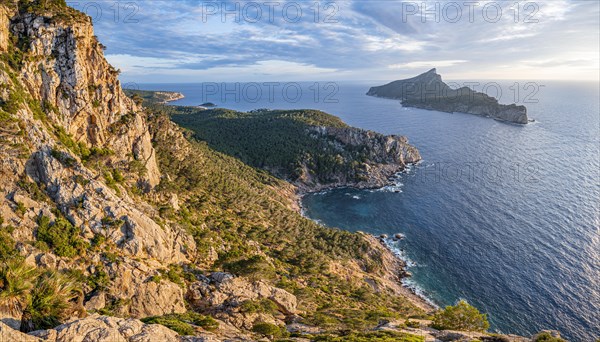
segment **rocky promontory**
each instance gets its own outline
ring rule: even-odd
[[[456,112],[472,114],[520,124],[528,124],[527,107],[514,104],[508,105],[499,104],[498,100],[484,93],[478,92],[466,87],[454,89],[442,81],[442,77],[438,74],[434,68],[425,73],[409,79],[399,80],[380,86],[370,88],[367,95],[378,97],[401,100],[403,106],[452,113]]]
[[[394,135],[385,135],[375,132],[348,126],[335,116],[317,110],[258,110],[247,113],[223,109],[215,109],[189,114],[172,115],[172,119],[177,123],[194,131],[196,138],[205,141],[211,146],[220,151],[237,157],[248,164],[268,171],[277,177],[288,181],[297,186],[301,192],[309,192],[338,187],[376,188],[388,185],[390,177],[402,170],[409,164],[414,164],[422,159],[416,148],[409,144],[406,137]]]

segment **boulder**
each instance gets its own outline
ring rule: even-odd
[[[129,260],[118,264],[112,264],[108,271],[110,275],[114,276],[114,281],[109,289],[109,293],[116,297],[128,300],[129,304],[123,308],[121,314],[137,318],[175,313],[182,313],[186,312],[183,288],[176,284],[165,279],[162,279],[158,282],[151,280],[151,276],[155,273],[152,268],[141,263]]]
[[[71,342],[80,341],[109,342],[152,342],[156,341],[167,342],[178,342],[180,339],[177,333],[161,325],[153,324],[147,324],[135,319],[127,319],[95,315],[83,319],[75,320],[59,326],[53,329],[35,331],[29,334],[46,341],[53,342]],[[31,341],[39,341],[39,339],[34,339]]]
[[[86,302],[85,302],[84,306],[87,311],[96,311],[101,309],[105,307],[106,305],[106,296],[104,292],[101,292],[93,296]]]
[[[169,281],[161,280],[159,283],[152,281],[147,282],[139,286],[135,294],[131,299],[130,315],[133,317],[143,318],[144,317],[162,315],[170,313],[183,313],[187,311],[185,307],[184,292],[182,288],[178,285]]]
[[[1,322],[0,323],[0,341],[5,342],[3,341],[28,342],[42,342],[39,338],[22,333]]]
[[[276,303],[281,311],[285,314],[294,314],[297,309],[297,298],[292,294],[282,289],[271,286],[261,281],[251,282],[243,278],[237,277],[227,273],[219,272],[215,272],[209,277],[190,285],[188,292],[186,296],[193,306],[202,310],[210,309],[220,311],[226,311],[232,307],[236,307],[246,300],[269,299]]]

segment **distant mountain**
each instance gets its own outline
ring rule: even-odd
[[[522,124],[528,124],[527,110],[525,106],[519,106],[515,104],[507,105],[498,104],[498,100],[483,93],[474,91],[466,86],[455,90],[442,81],[441,75],[437,74],[435,68],[409,79],[395,81],[382,86],[372,87],[366,95],[401,100],[403,106],[434,110],[452,113],[457,112],[479,115],[505,121]]]

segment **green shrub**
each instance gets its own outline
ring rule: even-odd
[[[64,166],[68,167],[72,167],[76,164],[76,160],[69,155],[69,154],[62,151],[54,147],[51,151],[51,155],[56,159],[61,162]]]
[[[17,185],[29,194],[32,199],[38,202],[42,202],[47,200],[48,198],[47,196],[37,183],[29,181],[28,176],[23,176],[17,183]]]
[[[84,255],[87,245],[87,243],[81,238],[79,229],[75,227],[66,219],[62,217],[58,217],[55,221],[51,223],[49,218],[45,216],[41,216],[38,221],[37,239],[46,243],[56,255],[64,257],[74,257],[78,255]]]
[[[259,255],[255,255],[250,258],[224,264],[223,267],[226,270],[237,275],[248,276],[255,274],[259,274],[261,278],[271,279],[275,278],[276,274],[275,270],[271,264],[262,256]]]
[[[0,261],[4,261],[9,260],[13,258],[18,255],[18,251],[15,248],[15,242],[10,232],[5,226],[0,229]]]
[[[21,202],[16,202],[16,207],[15,211],[18,215],[22,217],[26,212],[27,210],[23,203]]]
[[[532,338],[532,342],[565,342],[565,340],[561,338],[552,336],[552,334],[548,332],[541,332],[537,334]]]
[[[113,178],[115,182],[120,183],[124,181],[124,177],[121,172],[121,171],[117,169],[113,169],[112,172],[112,178]]]
[[[31,267],[25,264],[22,259],[13,257],[4,261],[0,266],[0,305],[6,306],[10,313],[17,314],[26,306],[29,301],[30,293],[34,286],[34,281],[37,274],[35,267]]]
[[[286,337],[290,335],[285,328],[269,323],[261,322],[263,323],[257,323],[253,325],[252,331],[267,337],[272,337],[277,338]]]
[[[210,331],[214,330],[218,328],[218,322],[211,317],[202,315],[194,312],[189,312],[182,314],[170,314],[162,316],[154,316],[141,319],[144,323],[151,324],[161,324],[178,333],[183,336],[188,335],[195,335],[195,330],[194,326],[202,327],[204,329]]]
[[[100,263],[96,267],[95,272],[91,274],[88,277],[86,281],[87,285],[93,289],[91,290],[104,291],[108,287],[110,280],[109,276],[105,270],[104,265]]]
[[[444,309],[437,312],[434,316],[432,323],[432,327],[436,329],[443,330],[481,331],[482,332],[487,330],[490,326],[486,314],[482,314],[474,307],[470,305],[465,301],[461,300],[454,306],[448,306]]]
[[[73,277],[65,274],[54,271],[47,271],[42,276],[37,278],[34,289],[31,293],[31,299],[29,305],[25,308],[23,316],[22,326],[31,327],[36,330],[52,328],[62,323],[69,315],[73,310],[73,305],[71,301],[81,294],[79,286]]]
[[[376,331],[378,332],[353,333],[343,336],[321,335],[312,337],[311,340],[317,342],[423,342],[425,341],[424,337],[410,334],[388,331]]]
[[[115,253],[109,252],[103,252],[102,255],[103,258],[107,261],[111,263],[115,263],[118,259],[117,255]]]
[[[263,299],[259,300],[247,300],[243,302],[240,306],[240,311],[246,313],[263,313],[272,314],[278,312],[278,307],[276,303],[269,299]]]

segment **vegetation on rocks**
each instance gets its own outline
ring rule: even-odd
[[[61,272],[48,270],[44,271],[25,264],[21,257],[0,263],[0,307],[6,308],[8,312],[17,315],[21,314],[21,330],[26,332],[54,327],[60,324],[74,312],[78,310],[74,301],[81,293],[80,286],[72,276]]]
[[[196,108],[152,105],[147,109],[137,108],[132,101],[158,103],[174,97],[168,94],[137,93],[133,101],[122,95],[115,70],[107,64],[92,31],[88,17],[67,7],[64,0],[0,0],[12,13],[0,29],[12,33],[0,59],[0,97],[1,143],[2,211],[7,221],[0,219],[0,310],[21,319],[21,331],[51,328],[88,313],[141,318],[152,325],[97,316],[79,322],[98,333],[118,334],[115,321],[128,327],[122,330],[169,341],[175,332],[184,335],[219,329],[214,315],[241,330],[238,334],[286,338],[285,320],[296,320],[322,335],[309,337],[317,341],[423,341],[419,337],[393,332],[371,331],[384,320],[404,321],[408,318],[425,312],[391,285],[383,247],[372,243],[365,235],[324,227],[300,215],[294,186],[280,178],[293,179],[307,174],[323,182],[330,182],[335,174],[345,174],[348,181],[359,179],[370,149],[364,144],[344,144],[336,137],[318,130],[323,127],[358,132],[331,115],[312,110],[238,112],[225,110],[201,111]],[[405,142],[360,130],[360,142],[376,139],[379,146]],[[35,44],[51,47],[51,54],[29,48]],[[41,66],[54,70],[41,77]],[[170,118],[191,129],[181,129]],[[25,147],[14,153],[19,143]]]
[[[266,337],[275,338],[280,338],[290,336],[286,329],[282,326],[278,326],[270,323],[261,322],[253,325],[252,331],[258,334]]]
[[[388,331],[375,331],[377,332],[353,333],[341,336],[325,335],[317,336],[313,336],[311,340],[318,342],[389,342],[423,342],[426,340],[421,336],[411,335],[411,334]]]
[[[156,316],[144,318],[141,321],[148,324],[160,324],[165,326],[181,335],[194,335],[196,331],[197,327],[199,327],[205,330],[212,331],[218,328],[218,323],[212,317],[203,315],[193,312],[188,312],[183,314],[170,314],[162,316]]]
[[[532,341],[535,342],[565,342],[565,340],[559,337],[555,337],[549,332],[540,332],[533,337]]]
[[[448,306],[434,315],[432,326],[437,329],[446,330],[480,331],[481,332],[486,331],[490,327],[486,314],[481,314],[474,306],[469,305],[466,301],[462,300],[453,306]]]
[[[66,257],[74,257],[78,255],[83,255],[89,245],[80,237],[80,230],[72,225],[68,220],[59,216],[53,223],[47,216],[42,216],[38,219],[37,240],[48,245],[56,255]]]

